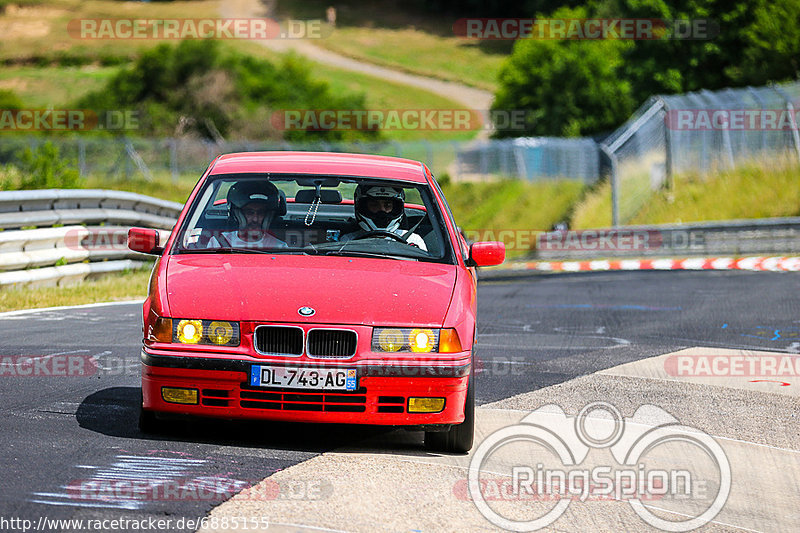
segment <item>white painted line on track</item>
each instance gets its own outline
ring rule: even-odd
[[[140,305],[144,304],[144,300],[124,300],[126,301],[103,302],[70,306],[64,306],[41,308],[26,309],[10,311],[0,313],[0,319],[27,314],[76,309],[84,309],[107,306],[130,305],[135,303]]]

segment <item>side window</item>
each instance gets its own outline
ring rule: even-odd
[[[437,192],[441,198],[445,209],[445,216],[447,216],[453,228],[459,232],[459,228],[455,221],[445,196],[440,186],[433,175],[431,174],[432,181]],[[458,240],[460,248],[461,248],[462,256],[465,260],[469,257],[469,251],[460,237]]]

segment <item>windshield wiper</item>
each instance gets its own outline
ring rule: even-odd
[[[285,254],[296,253],[307,254],[307,252],[300,248],[284,248],[266,249],[256,248],[234,247],[215,247],[213,248],[192,249],[190,248],[180,248],[181,252],[203,254],[213,254],[236,253],[247,254],[251,253],[272,255],[279,254]]]
[[[322,250],[316,249],[315,253],[319,255],[344,256],[349,256],[366,257],[388,259],[411,261],[419,261],[419,259],[411,257],[385,254],[352,250],[335,249],[331,250]]]

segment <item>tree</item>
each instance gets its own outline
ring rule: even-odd
[[[109,81],[106,87],[83,98],[76,106],[97,110],[120,109],[138,109],[141,134],[173,135],[177,132],[186,132],[209,138],[238,136],[243,133],[258,138],[281,137],[292,140],[307,140],[321,138],[328,140],[353,139],[374,139],[379,135],[375,131],[339,130],[309,131],[277,131],[271,127],[269,118],[272,111],[284,109],[365,109],[365,95],[334,93],[326,82],[315,80],[308,62],[294,55],[286,55],[279,64],[221,48],[219,42],[207,40],[186,40],[175,46],[163,44],[143,53],[130,68],[121,71]]]
[[[516,42],[512,53],[503,66],[499,75],[499,87],[492,110],[524,110],[528,112],[525,131],[498,129],[497,136],[542,135],[569,136],[592,135],[614,128],[632,112],[634,105],[629,84],[620,77],[623,52],[631,46],[630,42],[615,40],[548,40],[524,39]],[[552,18],[580,19],[587,17],[586,9],[562,9],[553,12]]]

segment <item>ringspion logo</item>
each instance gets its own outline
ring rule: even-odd
[[[569,416],[557,405],[548,405],[531,412],[518,423],[495,431],[475,448],[468,472],[468,496],[484,517],[495,526],[508,530],[521,532],[534,531],[550,526],[561,517],[573,502],[611,499],[628,503],[637,515],[647,524],[665,531],[690,531],[713,520],[726,504],[732,484],[730,463],[722,447],[709,435],[691,427],[681,425],[674,417],[659,407],[651,405],[640,406],[631,417],[623,417],[617,408],[607,402],[594,402],[587,405],[575,416]],[[658,510],[673,512],[677,520],[668,520],[644,503],[658,499]],[[610,453],[602,453],[599,461],[593,460],[589,453],[598,449],[608,449]],[[556,503],[544,506],[530,505],[531,501]],[[490,501],[503,501],[504,505],[489,505]],[[498,486],[498,475],[506,480]]]

